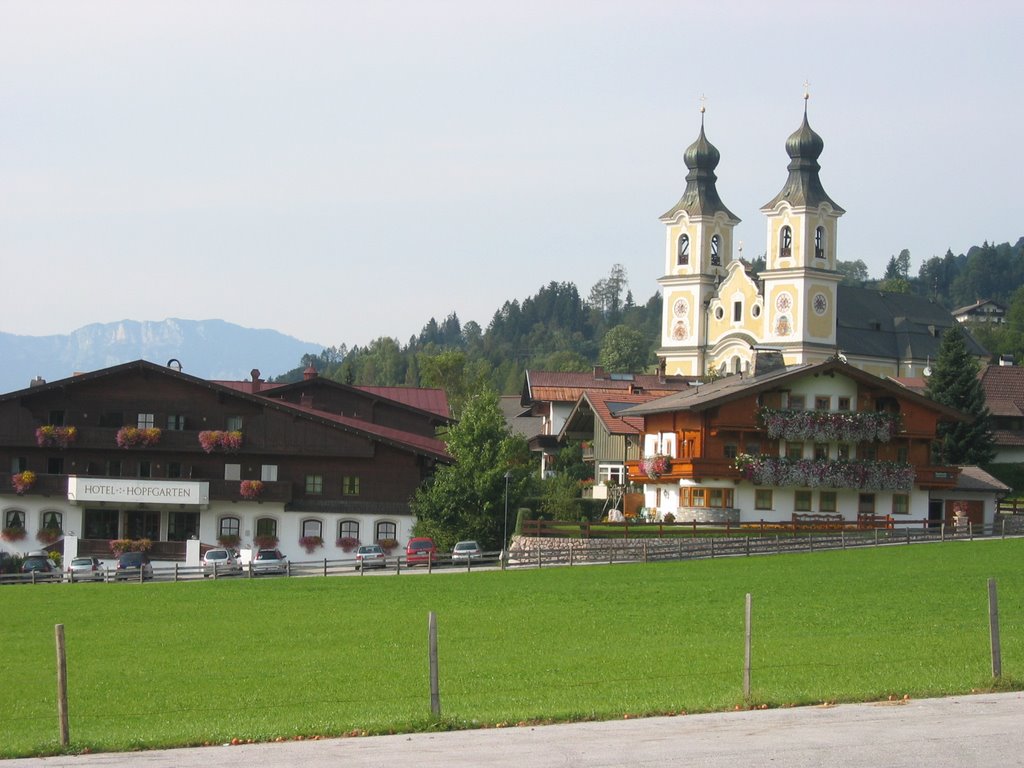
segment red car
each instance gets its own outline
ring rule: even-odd
[[[414,537],[409,540],[406,547],[406,561],[407,565],[428,564],[437,562],[436,547],[433,539],[426,537]]]

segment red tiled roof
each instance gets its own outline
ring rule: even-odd
[[[590,404],[596,418],[600,419],[610,434],[643,434],[644,428],[644,418],[639,416],[629,417],[620,417],[613,414],[613,409],[616,413],[619,409],[613,406],[618,403],[639,404],[655,399],[661,395],[649,394],[633,394],[625,392],[588,391],[582,395]]]
[[[668,394],[685,389],[689,386],[689,380],[678,377],[663,378],[655,374],[636,374],[628,375],[608,374],[598,377],[592,372],[559,372],[527,370],[526,375],[526,384],[534,400],[570,402],[577,400],[584,391],[591,392],[602,390],[625,392],[638,388],[645,392],[660,394]]]
[[[378,397],[389,399],[420,410],[439,415],[445,418],[452,418],[446,394],[443,389],[429,388],[399,387],[383,387],[357,386],[356,389]]]
[[[1012,366],[988,366],[979,373],[979,379],[990,411],[996,416],[1019,416],[1024,410],[1024,367]]]

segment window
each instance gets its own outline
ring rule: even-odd
[[[812,492],[809,490],[796,490],[794,497],[794,510],[800,512],[809,512],[812,508]]]
[[[688,265],[689,261],[689,240],[688,235],[684,234],[679,237],[677,253],[677,264],[680,266]]]
[[[760,443],[754,442],[748,442],[745,447],[745,452],[749,455],[755,456],[761,454],[761,447]]]
[[[814,458],[817,460],[824,460],[829,458],[829,445],[826,443],[814,443]]]
[[[710,262],[712,266],[721,266],[720,245],[720,237],[716,233],[711,240],[711,253]]]
[[[858,514],[874,514],[875,510],[875,495],[871,493],[864,493],[859,494],[858,505]]]
[[[773,507],[773,489],[760,489],[755,489],[755,509],[762,510],[771,510]]]
[[[120,460],[109,460],[107,463],[107,476],[112,477],[120,477],[122,473],[122,466]]]
[[[316,519],[307,519],[302,521],[301,530],[302,537],[318,537],[322,538],[323,525],[321,520]]]
[[[354,520],[342,520],[339,525],[339,538],[350,538],[358,541],[359,537],[359,523]]]
[[[898,446],[896,450],[897,457],[896,460],[901,463],[908,463],[909,459],[909,450],[907,446]]]
[[[792,230],[788,225],[783,227],[780,232],[780,252],[779,254],[781,258],[789,258],[792,254]]]
[[[168,512],[168,541],[186,541],[190,539],[197,539],[199,530],[199,513],[195,512]]]
[[[689,494],[690,506],[698,507],[702,507],[706,506],[706,491],[702,488],[691,488]]]
[[[19,457],[13,457],[11,463],[11,473],[16,474],[25,471],[27,468],[27,461],[26,457],[21,456]]]
[[[901,514],[899,515],[909,514],[909,496],[905,494],[893,494],[892,503],[892,514]]]
[[[804,410],[806,402],[804,395],[790,393],[788,397],[788,408],[795,410]]]
[[[624,484],[625,478],[625,468],[621,465],[603,464],[599,466],[597,481],[601,483],[609,482],[618,485]]]
[[[804,446],[802,442],[786,442],[786,457],[791,460],[799,460],[803,458],[803,452]]]
[[[231,516],[221,517],[219,523],[218,532],[218,536],[239,536],[240,532],[240,522],[239,518]]]
[[[42,523],[41,527],[44,529],[52,529],[63,530],[63,523],[62,525],[63,516],[61,512],[53,511],[48,511],[43,513],[42,518]]]
[[[8,510],[5,514],[5,528],[25,528],[25,513],[20,510]]]
[[[243,417],[238,415],[227,416],[226,423],[226,427],[227,431],[241,431],[243,427]]]
[[[383,521],[376,524],[376,541],[379,542],[388,540],[393,541],[397,540],[397,527],[395,523]]]
[[[105,412],[100,414],[99,422],[99,426],[102,427],[119,428],[124,425],[123,420],[123,414],[120,412]]]
[[[837,398],[837,410],[842,411],[850,411],[851,405],[851,401],[849,397],[841,397],[843,396]]]
[[[256,537],[277,537],[277,521],[272,518],[259,518],[256,522]]]
[[[877,459],[877,446],[873,444],[865,444],[860,447],[859,451],[859,455],[862,460],[873,461]]]
[[[816,228],[815,235],[815,257],[821,259],[825,259],[825,232],[824,227],[820,226]]]
[[[831,406],[831,398],[828,396],[815,396],[815,410],[830,410]]]
[[[261,480],[265,482],[276,482],[278,479],[278,466],[265,464],[261,468]]]
[[[140,460],[138,464],[138,477],[143,478],[148,478],[152,477],[152,465],[150,461],[146,460]]]
[[[226,463],[224,469],[224,480],[237,481],[241,479],[241,465],[233,463]]]
[[[343,476],[342,491],[344,495],[359,495],[360,489],[360,480],[359,476]]]
[[[49,424],[55,426],[65,426],[65,412],[62,410],[53,410],[49,412]]]
[[[823,513],[835,513],[837,510],[837,493],[834,491],[821,491],[819,494],[819,511]]]
[[[729,443],[724,446],[723,450],[725,458],[732,459],[736,458],[738,451],[738,445]]]
[[[742,301],[733,301],[733,322],[741,322],[743,313],[742,310]]]
[[[724,488],[712,488],[708,490],[708,506],[716,508],[725,508],[732,507],[733,495],[732,489]]]
[[[839,443],[837,446],[837,459],[844,460],[849,460],[850,450],[849,445],[844,443]]]
[[[148,429],[154,427],[155,418],[153,413],[139,413],[137,419],[137,427],[140,429]]]
[[[167,467],[167,478],[182,478],[182,468],[180,462],[168,462]]]
[[[181,431],[185,429],[186,421],[184,415],[172,415],[167,415],[167,429],[170,431]]]
[[[119,510],[113,509],[86,509],[83,513],[83,538],[90,539],[117,539],[119,535]]]
[[[64,459],[61,457],[50,457],[47,461],[47,474],[56,475],[64,474]]]
[[[312,494],[319,495],[323,493],[323,475],[319,474],[311,474],[305,476],[305,492],[308,494]]]

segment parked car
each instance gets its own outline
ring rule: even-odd
[[[203,558],[203,572],[204,578],[210,576],[235,575],[243,573],[243,566],[234,552],[226,548],[214,548],[207,551]]]
[[[386,567],[386,559],[385,554],[380,545],[376,544],[359,546],[356,553],[356,570],[360,570],[364,568],[378,567],[382,568]]]
[[[253,574],[259,575],[264,574],[283,574],[287,573],[288,565],[288,561],[286,556],[276,549],[259,549],[251,561],[250,566]]]
[[[432,538],[426,537],[414,537],[409,540],[406,547],[406,561],[407,565],[426,564],[437,561],[436,552],[436,546]]]
[[[453,563],[465,563],[474,560],[482,559],[483,553],[478,543],[470,540],[471,541],[461,541],[456,544],[453,550],[451,558]]]
[[[126,552],[119,556],[115,569],[115,581],[126,580],[138,580],[141,576],[144,580],[153,578],[153,568],[148,554],[141,552]]]
[[[60,569],[47,553],[38,551],[29,553],[22,562],[21,571],[24,574],[34,575],[35,579],[40,580],[52,580],[60,577]]]
[[[73,581],[92,580],[97,580],[102,581],[105,577],[105,570],[100,560],[95,557],[78,557],[73,559],[67,569]]]

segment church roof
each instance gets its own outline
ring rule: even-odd
[[[831,199],[824,190],[819,177],[820,166],[817,161],[823,151],[824,143],[820,136],[810,128],[805,108],[802,124],[786,141],[786,151],[790,158],[788,166],[789,175],[783,189],[770,201],[762,207],[762,211],[772,210],[779,203],[784,201],[795,207],[815,208],[824,203],[840,214],[846,212]]]
[[[700,132],[696,141],[688,147],[684,154],[684,162],[689,170],[686,177],[687,184],[682,197],[673,208],[662,215],[661,220],[671,220],[680,212],[684,212],[691,216],[713,216],[717,213],[723,213],[736,224],[741,220],[728,210],[718,195],[714,170],[720,161],[720,152],[706,139],[702,117]]]
[[[956,322],[948,311],[932,300],[916,295],[882,291],[839,284],[838,288],[836,344],[846,354],[901,360],[932,358],[937,361],[942,333]],[[969,335],[964,333],[968,351],[974,356],[984,356],[988,352]]]

